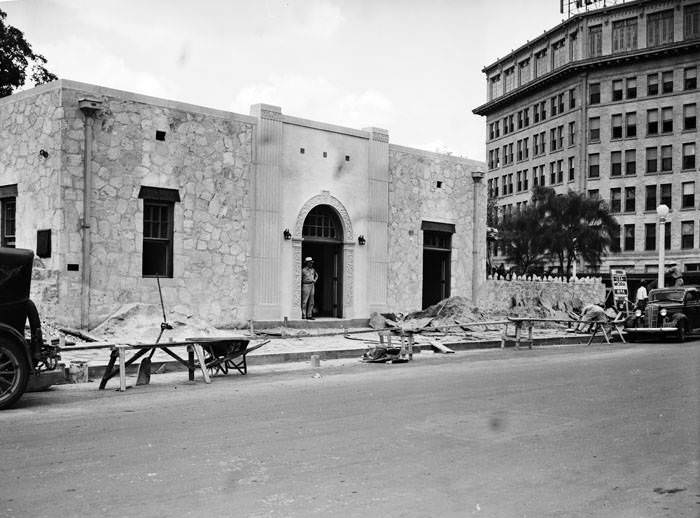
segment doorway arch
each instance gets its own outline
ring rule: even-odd
[[[316,299],[319,304],[320,316],[340,318],[351,316],[353,301],[353,278],[354,234],[349,214],[341,202],[327,191],[323,191],[318,195],[310,198],[299,211],[292,239],[294,262],[293,308],[291,314],[301,314],[301,272],[303,258],[309,256],[314,257],[320,281],[317,285]]]

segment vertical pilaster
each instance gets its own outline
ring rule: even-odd
[[[367,227],[367,257],[368,261],[367,282],[367,293],[368,309],[370,313],[376,311],[387,311],[388,256],[389,191],[389,136],[386,130],[378,128],[364,128],[370,133],[368,159],[368,201],[369,205]]]
[[[251,106],[251,115],[258,118],[256,133],[255,165],[253,179],[253,205],[252,216],[250,280],[252,307],[252,319],[279,319],[281,314],[280,302],[281,284],[280,258],[282,234],[280,209],[281,202],[282,119],[281,108],[262,104]]]

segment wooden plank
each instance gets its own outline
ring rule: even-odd
[[[434,350],[437,350],[437,352],[447,354],[453,354],[456,352],[455,351],[443,344],[437,341],[432,339],[428,339],[428,342]]]
[[[204,355],[203,351],[200,345],[196,344],[193,347],[196,355],[198,359],[205,383],[210,384],[211,380],[207,371]]]
[[[128,346],[119,345],[117,346],[119,353],[119,363],[120,391],[123,392],[126,390],[125,354],[125,350]]]

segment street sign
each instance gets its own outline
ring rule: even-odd
[[[624,310],[627,315],[628,312],[627,304],[628,296],[628,289],[626,271],[617,269],[611,269],[610,272],[612,283],[612,288],[614,307],[619,311]]]

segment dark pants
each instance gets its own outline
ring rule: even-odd
[[[314,299],[315,287],[314,283],[302,283],[301,300],[301,306],[302,318],[308,318],[313,317]]]

